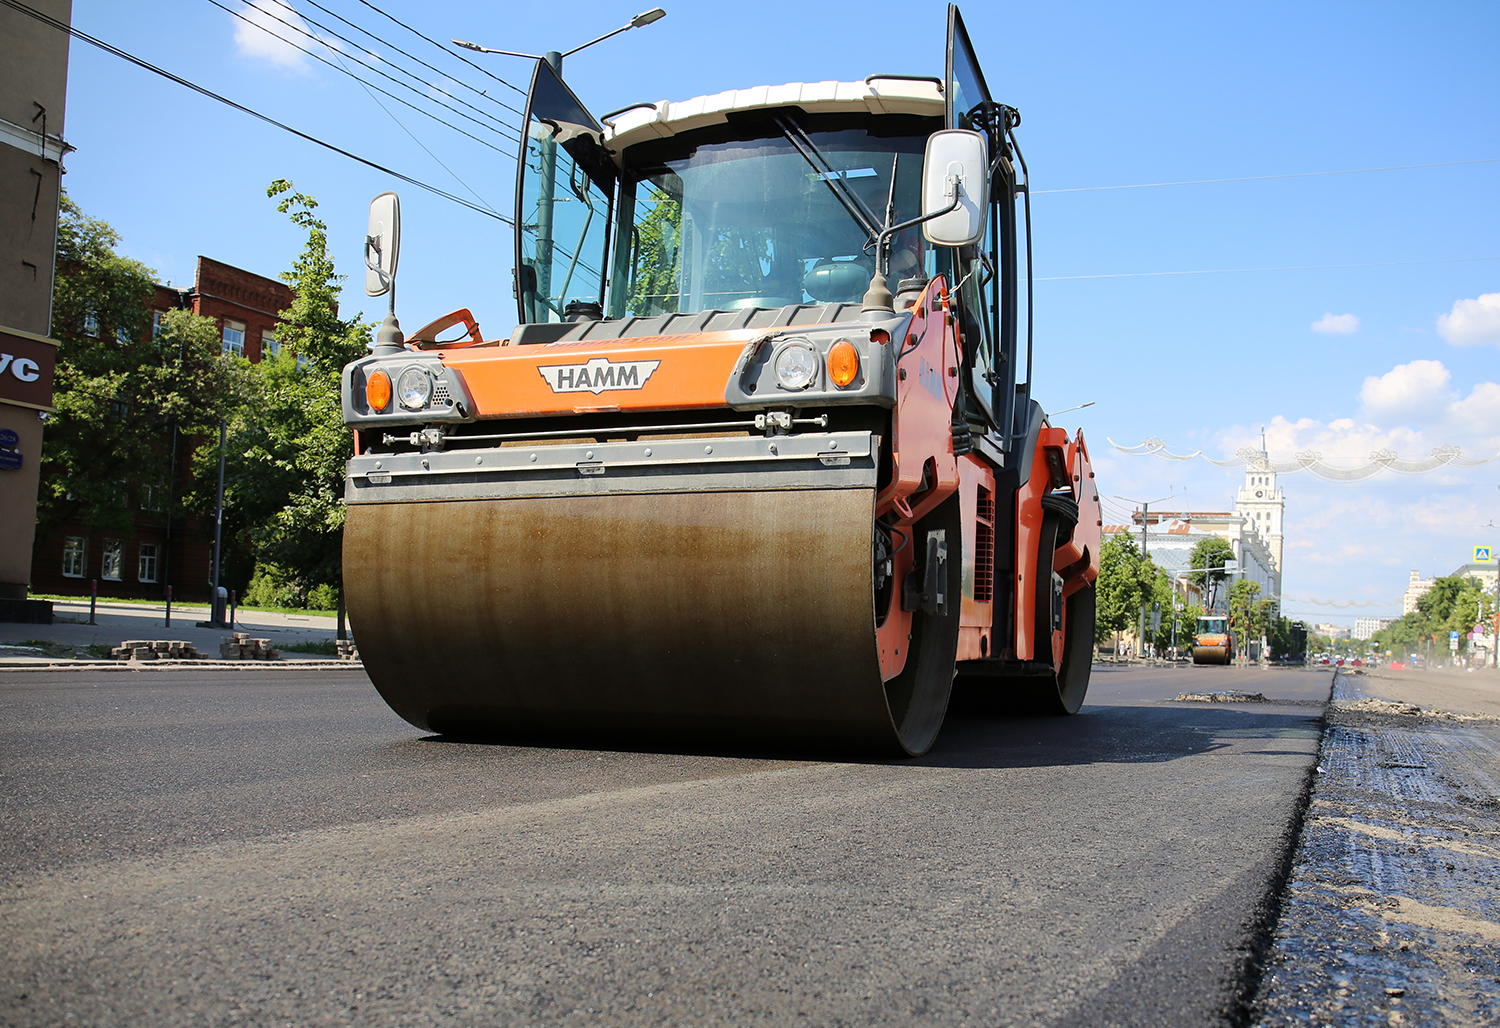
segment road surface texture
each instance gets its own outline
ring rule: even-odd
[[[1035,720],[1004,718],[971,693],[960,696],[937,748],[917,762],[830,762],[808,753],[640,752],[457,743],[425,736],[389,714],[359,670],[13,670],[0,672],[0,883],[6,944],[0,952],[0,1025],[935,1025],[1245,1025],[1318,748],[1328,671],[1103,667],[1079,717]],[[1174,702],[1178,694],[1230,690],[1263,693],[1264,703]]]
[[[1500,715],[1500,677],[1491,672],[1381,672],[1338,676],[1313,794],[1256,1013],[1265,1028],[1313,1024],[1339,1025],[1493,1026],[1500,1023]]]

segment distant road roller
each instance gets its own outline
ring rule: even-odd
[[[1215,664],[1226,665],[1232,663],[1234,655],[1234,640],[1228,616],[1220,614],[1211,614],[1198,619],[1193,648],[1193,663],[1197,665]]]
[[[465,736],[701,745],[709,741],[918,756],[937,738],[956,677],[1019,710],[1075,713],[1090,677],[1102,521],[1085,439],[1055,426],[1031,395],[1030,223],[1016,109],[992,100],[957,9],[950,8],[946,74],[760,87],[592,116],[546,60],[534,69],[517,182],[515,284],[520,323],[508,339],[486,339],[467,309],[443,316],[408,337],[388,317],[373,353],[343,370],[343,413],[356,435],[346,480],[345,587],[367,674],[395,712],[423,730]],[[391,194],[372,207],[367,290],[378,295],[394,278],[397,228]]]

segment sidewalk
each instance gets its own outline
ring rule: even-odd
[[[35,640],[82,648],[91,645],[117,646],[126,640],[169,640],[191,642],[198,651],[217,657],[220,644],[235,631],[270,640],[279,649],[295,642],[333,640],[336,636],[336,617],[241,610],[236,616],[233,630],[196,627],[198,622],[208,620],[211,610],[206,606],[173,604],[171,628],[165,625],[163,607],[100,601],[96,608],[96,625],[89,625],[89,601],[55,600],[53,625],[0,623],[0,665],[34,665],[41,656],[35,651],[8,649],[19,642]],[[268,663],[284,666],[287,661],[322,661],[347,664],[318,654],[285,653],[282,660]],[[69,661],[59,658],[40,658],[61,664]],[[233,666],[245,666],[251,662],[234,662]]]

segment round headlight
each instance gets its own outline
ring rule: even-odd
[[[419,367],[410,367],[402,373],[397,384],[397,395],[402,406],[411,410],[419,410],[428,404],[432,390],[432,381],[427,372]]]
[[[777,380],[782,389],[799,390],[807,388],[813,381],[817,373],[819,361],[812,349],[802,344],[792,344],[784,347],[775,359],[774,368]]]

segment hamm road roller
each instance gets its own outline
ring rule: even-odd
[[[1193,648],[1193,664],[1198,665],[1216,664],[1227,665],[1232,663],[1234,658],[1234,639],[1232,629],[1232,618],[1224,614],[1210,614],[1198,619]]]
[[[793,83],[634,106],[595,118],[545,60],[536,64],[517,179],[515,279],[520,323],[507,339],[486,339],[467,308],[440,317],[408,337],[388,318],[371,353],[343,370],[343,413],[356,438],[346,477],[345,587],[366,671],[390,707],[418,728],[457,736],[779,746],[918,756],[936,739],[955,681],[1017,710],[1076,713],[1089,686],[1100,541],[1099,499],[1084,438],[1053,425],[1032,395],[1030,218],[1017,110],[992,99],[957,9],[950,9],[944,75],[873,74],[862,82]],[[371,215],[369,291],[389,285],[396,257],[392,196]]]

